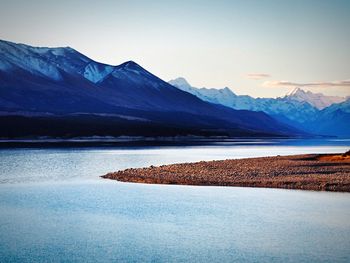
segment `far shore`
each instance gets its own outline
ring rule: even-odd
[[[154,166],[136,169],[132,168],[107,174],[101,177],[126,182],[156,184],[200,185],[205,186],[229,186],[252,187],[278,188],[323,191],[350,192],[350,151],[344,154],[317,154],[282,156],[239,159],[190,163],[174,164],[170,165]]]

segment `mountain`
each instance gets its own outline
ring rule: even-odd
[[[285,99],[293,101],[306,102],[318,109],[321,110],[330,106],[334,104],[345,102],[346,98],[338,96],[328,96],[324,95],[321,93],[313,93],[309,91],[305,91],[300,88],[296,88],[293,90],[284,97]]]
[[[39,136],[86,136],[99,135],[103,136],[138,135],[161,136],[190,135],[251,136],[281,136],[306,134],[294,128],[279,122],[265,113],[242,110],[236,110],[220,105],[206,102],[189,93],[176,88],[152,74],[133,61],[129,61],[117,66],[112,66],[97,62],[69,47],[63,48],[50,48],[36,47],[4,41],[0,41],[0,117],[4,128],[0,132],[1,137],[14,137],[34,135]]]
[[[183,77],[168,81],[170,84],[182,90],[190,93],[208,102],[219,104],[235,109],[241,109],[253,111],[263,111],[281,122],[313,134],[328,135],[346,137],[350,137],[350,98],[346,98],[334,96],[328,96],[318,93],[306,92],[299,88],[295,89],[290,93],[283,97],[275,98],[255,98],[245,95],[237,95],[228,88],[218,89],[198,88],[192,87]]]
[[[272,98],[255,98],[245,95],[237,95],[228,88],[220,89],[197,88],[193,87],[183,78],[176,78],[178,79],[168,81],[170,84],[182,90],[190,93],[204,100],[212,103],[221,104],[231,108],[241,110],[260,111],[264,112],[285,123],[296,126],[301,127],[301,124],[315,118],[318,111],[318,109],[314,107],[306,101],[299,101],[286,96],[287,97],[274,99]]]
[[[342,137],[350,137],[350,99],[343,102],[338,104],[334,104],[320,111],[316,119],[310,122],[304,123],[304,129],[306,130],[313,131],[319,134],[331,134],[336,135]]]
[[[237,95],[232,92],[229,88],[220,89],[210,88],[197,88],[193,87],[188,83],[186,79],[185,79],[181,77],[173,80],[170,80],[168,83],[182,90],[190,93],[206,101],[217,104],[220,104],[233,108],[233,107],[232,103],[237,102]],[[251,100],[250,102],[249,97],[247,103],[250,104]],[[238,108],[242,109],[246,109],[247,108],[241,107]]]

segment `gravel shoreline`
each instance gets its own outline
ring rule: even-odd
[[[338,154],[330,155],[323,154],[283,156],[239,159],[190,163],[164,165],[157,167],[151,166],[147,168],[129,169],[106,174],[102,178],[112,179],[125,182],[160,184],[223,186],[258,187],[311,190],[324,191],[329,191],[350,192],[350,155],[348,151],[346,154]]]

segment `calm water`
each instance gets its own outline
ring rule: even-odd
[[[333,141],[324,142],[274,141],[244,142],[210,146],[183,147],[83,148],[13,149],[0,149],[0,262],[104,262],[108,261],[131,262],[291,262],[350,262],[350,194],[287,190],[228,187],[202,187],[132,184],[100,179],[98,176],[114,170],[178,162],[274,155],[326,152],[343,152],[350,148],[350,141]]]

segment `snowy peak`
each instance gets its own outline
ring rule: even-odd
[[[119,67],[132,70],[145,70],[142,67],[135,62],[133,61],[129,61],[125,62],[120,65],[119,66]]]
[[[183,88],[191,88],[191,86],[185,78],[181,77],[174,79],[169,81],[168,83],[178,88],[182,87]]]
[[[213,95],[217,94],[216,95],[220,94],[223,95],[225,94],[231,96],[236,96],[233,92],[232,90],[227,87],[223,88],[224,89],[206,88],[197,88],[190,85],[188,81],[184,78],[182,77],[180,77],[169,81],[168,83],[177,88],[191,93],[198,91],[200,91],[204,93],[210,93]]]
[[[324,95],[321,93],[313,93],[310,91],[304,91],[303,89],[299,88],[295,88],[284,97],[284,99],[302,102],[306,102],[320,110],[330,106],[333,104],[338,103],[344,102],[347,98],[336,96],[328,96]]]
[[[219,89],[220,92],[224,94],[227,94],[237,96],[232,90],[227,87],[226,87],[222,89]]]
[[[143,76],[154,76],[141,66],[135,62],[133,61],[127,61],[115,67],[115,69],[112,75],[118,78],[121,77],[126,74],[130,80],[135,80]]]
[[[24,70],[36,75],[56,80],[61,80],[61,74],[59,70],[47,60],[43,60],[41,56],[42,53],[46,53],[48,50],[45,48],[35,48],[22,44],[15,44],[10,42],[4,41],[0,41],[0,69],[4,71],[12,71],[16,69]]]
[[[132,61],[128,61],[123,63],[118,66],[115,67],[120,71],[137,74],[138,75],[152,75],[148,71],[138,64],[136,62]]]
[[[169,80],[171,81],[167,82],[177,88],[190,93],[196,96],[205,101],[206,101],[217,104],[221,104],[225,106],[232,107],[232,103],[235,99],[237,96],[232,90],[227,87],[221,89],[209,88],[199,88],[193,87],[189,84],[187,80],[181,77],[180,77],[173,80]]]
[[[79,72],[92,60],[81,54],[77,51],[69,47],[59,47],[55,48],[41,47],[34,47],[23,44],[18,44],[6,41],[0,40],[0,70],[8,72],[21,71],[25,71],[35,75],[57,81],[62,80],[62,72],[66,72],[72,74],[80,74]]]
[[[301,96],[305,94],[306,92],[300,88],[297,87],[295,88],[286,94],[286,96],[299,96],[299,95]]]
[[[35,47],[28,45],[19,43],[19,44],[3,40],[0,40],[0,51],[1,53],[5,53],[5,52],[9,55],[16,56],[20,51],[24,54],[34,56],[32,55],[42,56],[48,58],[53,56],[57,57],[58,56],[64,56],[64,57],[68,56],[72,54],[80,54],[80,53],[73,49],[69,47],[56,47],[52,48],[46,47]],[[17,51],[14,53],[9,54],[11,53],[9,52],[14,52],[12,51]]]

